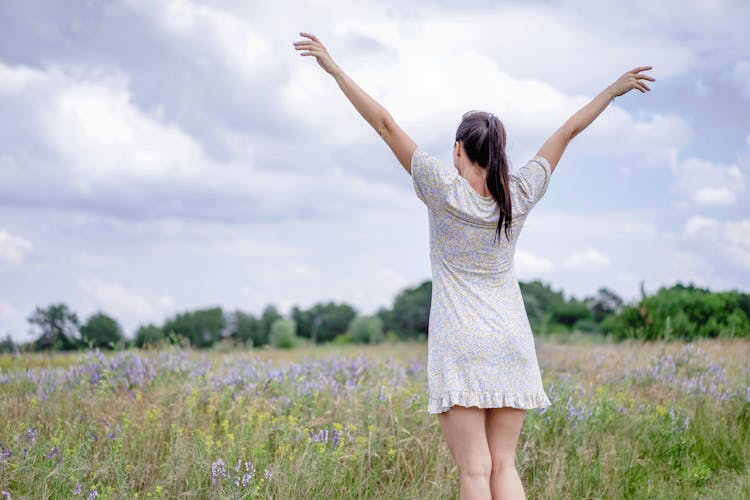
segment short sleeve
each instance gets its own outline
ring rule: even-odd
[[[549,162],[541,156],[537,155],[528,162],[510,177],[516,182],[518,189],[517,191],[522,210],[528,212],[544,195],[548,187],[551,175],[551,168]]]
[[[412,156],[411,163],[411,173],[414,189],[419,199],[423,201],[428,208],[435,208],[441,206],[447,198],[450,189],[456,182],[459,176],[457,171],[452,167],[446,167],[442,162],[430,155],[419,147],[417,147]]]

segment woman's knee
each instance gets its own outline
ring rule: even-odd
[[[491,474],[496,474],[508,469],[515,469],[516,465],[515,460],[515,454],[496,453],[492,458],[491,469]]]
[[[459,472],[462,477],[472,479],[489,479],[493,470],[493,466],[490,454],[485,457],[473,457],[464,461],[464,463],[458,465]]]

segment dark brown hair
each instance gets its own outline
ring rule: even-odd
[[[510,227],[512,219],[512,209],[509,185],[509,165],[505,151],[506,135],[502,122],[495,116],[490,113],[479,111],[470,111],[464,114],[456,132],[456,141],[462,143],[469,160],[487,169],[486,184],[489,191],[498,204],[500,213],[496,234],[496,238],[500,235],[504,223],[506,236],[510,241]]]

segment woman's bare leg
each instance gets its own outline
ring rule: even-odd
[[[486,424],[486,433],[492,461],[490,484],[493,500],[522,500],[526,498],[523,486],[515,466],[515,453],[526,410],[508,407],[487,409]]]
[[[490,488],[491,460],[487,437],[485,433],[485,410],[477,407],[466,407],[454,405],[448,411],[438,414],[438,419],[448,446],[456,462],[460,475],[460,500],[492,500]]]

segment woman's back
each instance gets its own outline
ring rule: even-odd
[[[412,178],[416,193],[428,208],[430,224],[430,248],[433,265],[442,266],[455,272],[465,274],[465,278],[479,284],[485,279],[490,284],[501,279],[503,274],[512,269],[516,242],[527,215],[544,194],[549,184],[551,173],[549,162],[540,156],[535,157],[516,172],[509,174],[512,211],[511,235],[510,240],[505,236],[505,226],[498,238],[496,231],[500,212],[498,204],[494,198],[480,195],[454,168],[446,166],[419,147],[412,157]]]

